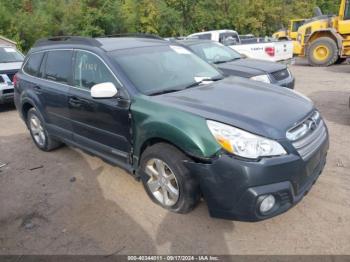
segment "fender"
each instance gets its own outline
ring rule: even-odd
[[[341,53],[342,42],[343,40],[342,36],[334,29],[333,28],[330,28],[326,29],[320,29],[312,32],[310,36],[308,37],[306,41],[307,43],[311,43],[312,42],[308,42],[316,35],[319,34],[322,36],[331,35],[336,41],[337,45],[339,49],[339,53]]]
[[[48,119],[45,110],[40,110],[43,109],[40,100],[37,96],[32,89],[27,89],[27,91],[21,93],[20,100],[20,107],[21,105],[20,111],[24,119],[25,117],[23,114],[23,106],[25,103],[29,103],[39,111],[41,112],[41,114],[45,121],[49,120]]]
[[[134,167],[138,166],[139,160],[143,151],[149,142],[157,140],[164,141],[172,144],[191,157],[202,159],[208,159],[220,151],[221,147],[216,141],[208,129],[206,122],[203,118],[187,112],[151,101],[152,97],[142,97],[135,99],[131,106],[133,136],[133,156]]]

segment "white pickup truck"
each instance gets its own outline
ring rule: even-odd
[[[284,61],[289,62],[293,59],[293,45],[292,41],[275,41],[270,39],[258,38],[250,37],[245,39],[241,39],[239,35],[236,31],[232,30],[215,30],[213,31],[209,31],[191,34],[187,37],[191,37],[201,39],[212,40],[221,43],[246,56],[250,58],[265,60],[275,62],[280,62]]]

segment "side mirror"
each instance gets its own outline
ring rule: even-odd
[[[104,82],[106,83],[95,84],[97,85],[92,86],[91,91],[91,97],[94,98],[100,99],[103,98],[112,98],[116,96],[118,92],[117,89],[113,83],[109,82]]]

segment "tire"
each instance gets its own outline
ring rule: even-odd
[[[322,37],[312,42],[307,51],[307,58],[310,64],[310,65],[318,67],[324,67],[332,65],[338,60],[338,50],[339,52],[337,45],[334,40],[328,37]]]
[[[52,138],[48,133],[45,127],[45,123],[42,116],[38,112],[35,108],[32,108],[28,111],[27,116],[27,126],[30,132],[32,138],[36,146],[41,150],[47,152],[51,151],[62,146],[61,142],[57,140]]]
[[[148,195],[152,201],[166,209],[176,213],[180,213],[184,214],[189,212],[194,209],[199,202],[201,197],[199,185],[198,183],[190,173],[188,169],[183,165],[183,160],[191,160],[175,147],[165,143],[159,143],[147,148],[142,155],[140,168],[141,170],[141,179],[144,187]],[[150,175],[158,171],[158,166],[162,166],[166,177],[171,178],[173,173],[175,179],[162,181],[159,175]],[[169,188],[169,182],[172,189],[165,193],[169,201],[164,196],[164,188]],[[177,189],[178,195],[177,200],[175,196],[173,189]],[[173,194],[168,193],[171,191]],[[158,162],[156,161],[160,161],[163,163]]]

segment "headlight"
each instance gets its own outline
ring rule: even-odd
[[[267,83],[271,83],[270,79],[268,75],[260,75],[252,77],[249,79],[253,80]]]
[[[215,138],[218,143],[227,151],[238,156],[251,159],[256,159],[260,157],[265,157],[285,155],[287,153],[282,146],[278,142],[262,137],[258,136],[234,127],[228,125],[213,121],[207,119],[207,124],[212,134]]]

